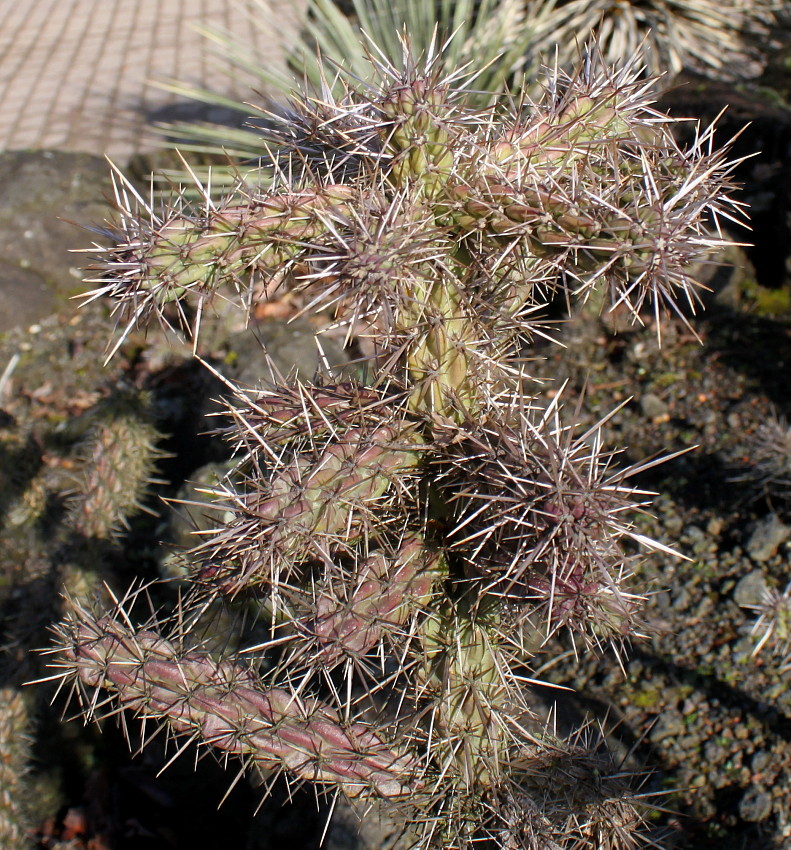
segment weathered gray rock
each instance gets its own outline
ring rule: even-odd
[[[86,228],[101,228],[110,216],[110,206],[104,199],[110,192],[109,166],[103,159],[85,154],[44,151],[13,151],[0,154],[0,331],[33,323],[46,317],[63,305],[67,297],[85,290],[81,268],[88,261],[85,254],[69,253],[75,249],[90,247],[97,236]]]
[[[642,411],[645,417],[652,420],[659,420],[667,417],[669,410],[668,404],[661,399],[655,394],[651,393],[646,393],[641,397],[640,402]]]
[[[759,822],[768,818],[772,811],[772,798],[767,792],[758,786],[747,789],[739,804],[739,814],[745,821],[754,822]]]
[[[666,711],[660,715],[656,723],[652,728],[649,734],[650,740],[656,744],[668,738],[672,738],[681,736],[685,729],[683,718],[677,710],[673,709]]]
[[[765,597],[768,587],[766,580],[762,572],[758,570],[754,570],[741,578],[736,585],[733,596],[735,601],[739,606],[748,607],[760,605]]]
[[[382,812],[375,810],[369,812],[359,811],[347,803],[342,803],[337,806],[328,831],[325,846],[326,850],[406,850],[412,843],[407,836],[402,836],[402,829]]]
[[[227,342],[231,355],[227,367],[221,369],[224,374],[243,386],[255,386],[272,382],[274,368],[285,378],[297,376],[304,381],[309,381],[318,373],[327,374],[327,366],[335,373],[341,372],[348,374],[348,356],[336,342],[324,335],[316,337],[315,328],[303,318],[290,322],[280,319],[272,319],[257,323],[245,331],[232,335]]]
[[[786,525],[776,514],[771,513],[756,524],[746,544],[747,554],[756,562],[766,562],[775,555],[779,548],[791,535],[791,526]]]
[[[58,301],[51,287],[38,275],[28,269],[0,261],[0,333],[17,326],[26,327],[53,313],[57,309]]]

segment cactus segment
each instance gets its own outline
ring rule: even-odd
[[[149,399],[143,393],[121,390],[108,398],[87,414],[90,425],[82,446],[82,473],[76,483],[70,507],[70,522],[75,531],[86,538],[109,539],[127,526],[128,517],[143,509],[142,502],[148,486],[159,481],[155,477],[157,460],[165,456],[156,445],[162,438],[152,421]]]
[[[165,306],[192,295],[201,303],[233,280],[232,288],[246,290],[252,278],[268,280],[289,268],[304,252],[304,246],[327,230],[326,217],[330,209],[344,211],[355,194],[351,187],[330,184],[311,191],[301,191],[295,187],[288,193],[255,194],[240,204],[236,198],[221,206],[210,204],[208,211],[199,211],[178,203],[161,218],[153,212],[152,205],[143,205],[144,214],[122,209],[122,227],[116,245],[108,251],[108,259],[94,267],[101,275],[91,279],[100,286],[86,297],[109,295],[119,299],[117,305],[130,320],[125,336],[135,324],[146,322],[153,314],[162,318]],[[115,177],[124,183],[122,174]]]
[[[389,492],[396,498],[420,460],[422,439],[411,425],[404,423],[368,428],[352,428],[318,448],[307,444],[276,460],[274,470],[267,481],[255,466],[242,485],[217,493],[222,502],[232,504],[237,517],[202,548],[209,550],[209,567],[203,574],[225,593],[236,594],[244,588],[258,585],[277,586],[308,560],[328,560],[334,547],[347,548],[366,534],[375,513],[385,509]]]
[[[76,608],[63,632],[65,651],[81,690],[105,688],[116,693],[122,706],[138,713],[163,718],[176,735],[185,735],[225,753],[242,757],[263,771],[283,769],[298,780],[329,784],[341,788],[351,798],[372,796],[396,798],[415,791],[410,778],[417,768],[413,758],[396,752],[361,723],[342,723],[338,713],[313,699],[306,699],[278,688],[263,690],[250,670],[194,652],[183,653],[173,643],[148,630],[133,631],[120,620],[105,617],[98,620]]]
[[[239,393],[235,404],[227,406],[227,413],[234,421],[234,425],[224,431],[238,452],[243,450],[251,456],[261,454],[263,444],[271,447],[288,445],[299,439],[310,438],[316,441],[334,433],[344,433],[352,427],[379,424],[397,404],[400,393],[388,394],[361,386],[352,382],[322,386],[303,384]]]
[[[389,558],[382,552],[375,553],[358,566],[354,589],[348,600],[342,601],[328,593],[319,597],[315,607],[315,617],[306,632],[318,645],[316,661],[331,667],[347,657],[360,657],[376,646],[384,635],[400,632],[415,606],[424,607],[429,600],[433,584],[447,574],[447,570],[439,553],[428,551],[420,538],[411,538],[402,544],[394,558]]]
[[[504,706],[504,696],[507,689],[502,680],[498,636],[499,602],[492,597],[483,597],[472,601],[466,597],[455,605],[446,602],[434,615],[427,618],[421,635],[425,654],[424,676],[427,690],[435,692],[437,733],[432,745],[440,754],[439,759],[452,762],[463,786],[471,789],[492,782],[492,766],[505,756],[503,722],[497,715]]]
[[[180,297],[197,282],[205,291],[224,281],[228,275],[240,278],[247,269],[254,268],[258,271],[277,270],[300,253],[299,243],[314,239],[325,230],[322,215],[334,207],[343,208],[354,194],[348,187],[329,185],[315,192],[264,197],[248,206],[225,208],[213,211],[206,221],[197,221],[190,227],[190,221],[180,218],[165,224],[154,236],[148,251],[140,258],[146,269],[144,288],[160,289],[164,280],[169,285],[163,297],[167,299]]]
[[[476,324],[468,318],[463,309],[456,286],[452,280],[445,279],[434,283],[424,303],[416,299],[414,325],[419,328],[426,328],[425,332],[416,334],[415,341],[409,346],[406,357],[409,375],[415,388],[410,399],[410,408],[453,419],[456,410],[461,409],[464,416],[474,414],[478,406],[476,386],[472,376],[467,352],[474,349]]]
[[[419,184],[424,195],[430,198],[439,191],[450,175],[454,160],[448,127],[452,125],[452,107],[448,100],[449,88],[425,78],[419,78],[385,92],[379,108],[392,121],[392,125],[385,125],[385,149],[392,149],[394,153],[389,175],[395,186],[401,189],[413,181]]]
[[[585,641],[594,644],[610,641],[617,645],[628,633],[634,633],[639,598],[623,590],[631,576],[630,561],[618,544],[627,537],[651,547],[652,543],[638,534],[626,516],[643,510],[651,494],[628,484],[628,477],[646,467],[610,470],[614,453],[602,451],[600,422],[579,437],[560,418],[559,396],[544,410],[522,409],[519,398],[513,397],[510,417],[494,418],[476,428],[466,427],[464,441],[452,442],[452,455],[437,460],[444,472],[437,482],[454,514],[454,525],[448,536],[451,551],[463,559],[468,574],[487,578],[489,591],[521,607],[523,619],[541,611],[549,634],[564,626],[580,633]]]
[[[636,848],[655,844],[644,832],[647,812],[640,804],[639,789],[647,777],[628,769],[608,752],[603,743],[603,730],[586,725],[565,741],[546,730],[539,739],[525,746],[511,766],[519,781],[502,790],[493,808],[497,813],[498,837],[502,847],[538,849],[559,847],[580,848]]]

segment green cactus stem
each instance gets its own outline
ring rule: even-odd
[[[208,564],[202,574],[225,593],[234,594],[243,589],[263,585],[278,585],[289,578],[305,561],[327,559],[335,548],[347,549],[366,535],[375,514],[386,509],[389,497],[397,498],[421,457],[422,439],[411,424],[403,422],[364,428],[351,428],[324,446],[301,445],[291,454],[274,458],[274,468],[268,480],[263,479],[255,457],[241,484],[233,484],[216,494],[223,504],[231,503],[237,517],[203,546]],[[237,481],[242,470],[238,468],[233,474]]]
[[[350,598],[342,600],[327,592],[320,596],[315,606],[315,618],[307,624],[306,631],[318,646],[315,662],[331,667],[346,658],[360,658],[375,647],[386,634],[397,638],[414,608],[424,608],[428,603],[433,585],[447,575],[447,569],[440,554],[427,550],[423,541],[414,537],[403,542],[395,556],[389,559],[382,551],[371,555],[358,567]]]
[[[505,733],[500,711],[507,703],[508,688],[502,677],[502,655],[499,649],[499,602],[493,597],[472,598],[465,596],[455,604],[446,601],[439,610],[426,619],[422,635],[425,663],[426,688],[435,691],[436,732],[431,746],[441,753],[438,760],[452,763],[463,787],[473,789],[492,781],[497,772],[495,765],[505,757]]]

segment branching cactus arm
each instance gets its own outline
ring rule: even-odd
[[[409,784],[416,771],[415,758],[394,752],[364,724],[344,722],[334,709],[277,688],[264,689],[248,668],[227,662],[220,662],[197,651],[185,651],[173,642],[148,629],[132,630],[123,611],[99,618],[74,605],[70,618],[60,627],[61,648],[67,669],[79,671],[75,681],[84,708],[92,716],[101,711],[100,689],[108,689],[117,695],[119,706],[146,717],[163,720],[173,732],[230,755],[240,756],[261,770],[286,770],[297,781],[313,781],[339,787],[351,798],[363,795],[387,798],[403,796],[417,790]]]

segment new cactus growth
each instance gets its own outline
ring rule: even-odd
[[[149,204],[123,206],[117,242],[108,248],[95,295],[110,297],[126,330],[153,316],[197,333],[214,300],[235,298],[245,310],[281,285],[294,288],[308,312],[320,313],[362,344],[366,381],[273,384],[234,392],[226,435],[238,454],[236,467],[216,493],[218,507],[231,515],[192,552],[195,617],[134,627],[128,603],[102,614],[77,605],[59,630],[59,674],[73,685],[89,716],[109,701],[265,772],[280,771],[290,780],[399,808],[421,847],[465,847],[489,839],[504,847],[630,847],[638,843],[643,823],[632,798],[615,778],[584,767],[580,746],[530,734],[529,663],[548,636],[566,628],[588,647],[620,643],[635,632],[640,598],[627,586],[634,558],[620,546],[624,539],[664,549],[636,532],[629,515],[647,500],[626,478],[650,464],[619,471],[601,442],[601,423],[578,437],[562,417],[560,394],[549,404],[534,393],[524,358],[533,336],[547,334],[537,315],[555,294],[582,301],[601,293],[641,322],[649,306],[658,329],[663,311],[697,303],[697,285],[687,271],[691,259],[723,241],[709,230],[739,212],[727,198],[730,162],[710,150],[711,128],[687,152],[679,149],[634,67],[608,73],[590,56],[577,76],[551,75],[543,102],[477,110],[463,104],[464,73],[441,76],[436,59],[417,64],[406,49],[400,68],[372,57],[378,83],[321,101],[296,100],[272,160],[277,180],[265,189],[242,184],[223,201],[195,209],[178,200],[160,216]],[[188,626],[213,599],[255,608],[269,631],[265,641],[229,658],[212,658]],[[131,197],[132,188],[119,181],[119,199]]]

